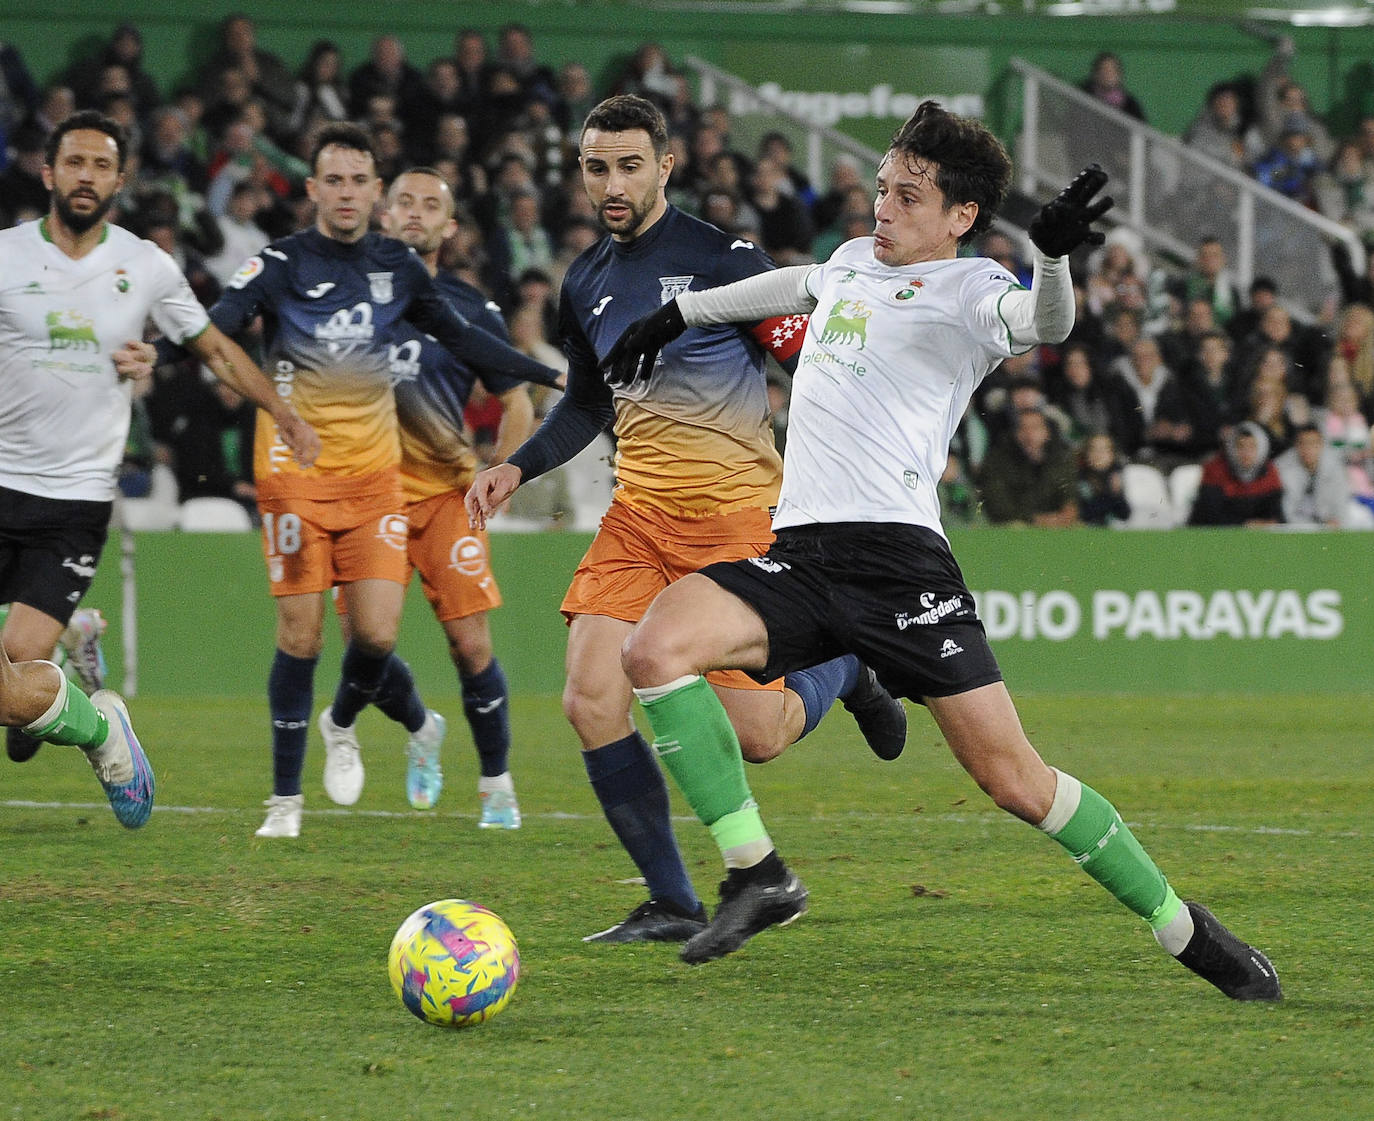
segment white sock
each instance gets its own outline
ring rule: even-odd
[[[513,782],[510,772],[508,771],[500,775],[491,777],[479,776],[479,795],[487,795],[499,791],[514,794]]]
[[[1192,915],[1185,903],[1174,918],[1163,927],[1153,932],[1156,939],[1163,948],[1172,955],[1177,956],[1185,949],[1192,937],[1195,929]]]

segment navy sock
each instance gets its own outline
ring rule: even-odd
[[[473,735],[474,744],[479,755],[481,776],[497,777],[507,771],[510,743],[508,692],[507,680],[499,663],[494,657],[486,668],[474,675],[459,674],[465,714]]]
[[[355,642],[350,642],[344,652],[339,683],[331,706],[333,723],[340,727],[352,727],[360,711],[376,698],[386,671],[390,652],[380,654],[363,649]]]
[[[643,875],[651,897],[670,902],[692,914],[701,906],[681,857],[671,825],[668,789],[652,751],[639,732],[594,750],[581,753],[592,786],[617,837]]]
[[[373,702],[384,715],[401,724],[411,733],[419,732],[426,718],[426,710],[416,688],[409,666],[393,652],[388,658],[378,690]]]
[[[273,793],[280,796],[301,794],[301,778],[306,751],[308,730],[313,703],[313,682],[317,658],[297,658],[277,649],[268,678],[269,709],[272,723]]]
[[[852,655],[845,655],[817,665],[789,673],[784,678],[784,687],[797,693],[804,705],[805,719],[798,741],[814,730],[836,699],[849,693],[857,683],[860,667],[858,659]]]

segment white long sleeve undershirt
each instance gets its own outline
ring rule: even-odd
[[[808,313],[816,307],[816,299],[808,289],[808,278],[817,265],[788,266],[704,291],[686,292],[677,297],[680,312],[688,326],[733,322],[747,322],[790,313]],[[1062,342],[1072,330],[1076,308],[1067,257],[1049,258],[1034,248],[1032,285],[1029,290],[1012,291],[1001,299],[1000,310],[1014,341],[1021,346]]]

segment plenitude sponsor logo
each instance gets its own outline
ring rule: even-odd
[[[1334,589],[1290,589],[1136,590],[1098,589],[1082,597],[1061,589],[1047,592],[990,590],[974,593],[978,613],[992,641],[1012,639],[1064,641],[1086,636],[1098,641],[1143,639],[1207,641],[1214,639],[1267,640],[1290,638],[1331,641],[1340,637],[1345,627],[1341,593]]]

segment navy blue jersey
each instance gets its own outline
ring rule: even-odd
[[[390,366],[401,432],[403,478],[408,498],[413,501],[468,484],[477,463],[463,416],[474,385],[479,380],[489,393],[498,396],[522,384],[520,380],[474,367],[454,356],[430,336],[403,322],[398,327],[390,348]],[[466,320],[500,338],[509,338],[505,321],[499,307],[480,290],[451,274],[439,274],[434,281],[441,294]]]
[[[676,514],[692,516],[774,504],[782,468],[769,428],[763,338],[772,338],[782,327],[734,324],[692,328],[664,348],[648,382],[611,391],[597,366],[626,328],[684,291],[716,287],[772,269],[774,263],[758,247],[670,206],[662,219],[629,244],[606,237],[580,255],[569,268],[562,287],[559,314],[561,342],[569,360],[568,391],[539,432],[512,460],[530,477],[566,458],[570,433],[573,453],[613,420],[618,444],[617,482],[625,498]],[[805,320],[803,316],[786,328],[788,349],[799,345]]]
[[[312,493],[304,479],[367,474],[399,464],[400,454],[391,381],[390,344],[402,321],[415,325],[451,351],[490,372],[549,383],[557,375],[466,320],[443,298],[419,257],[399,240],[371,232],[352,244],[332,239],[312,228],[272,243],[239,270],[210,314],[217,326],[228,334],[238,334],[257,314],[263,317],[265,355],[263,365],[280,392],[319,433],[323,449],[314,467],[301,470],[279,445],[271,420],[260,420],[254,463],[260,489],[267,482],[271,492]]]

